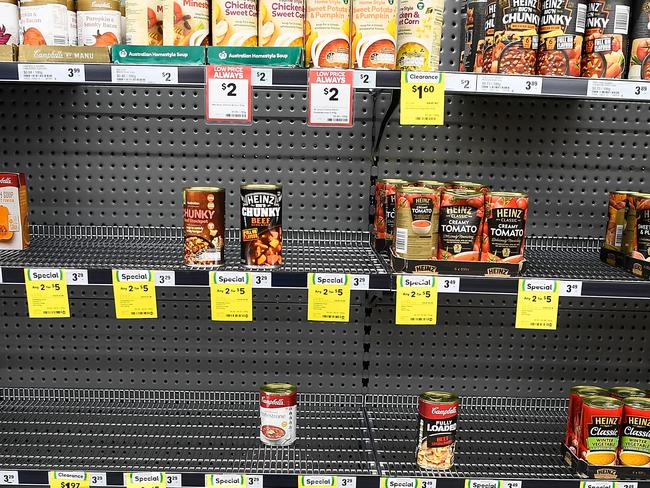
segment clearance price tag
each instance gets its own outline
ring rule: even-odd
[[[207,488],[263,488],[263,475],[227,474],[209,474],[205,476],[205,484]]]
[[[124,473],[124,482],[126,488],[166,488],[166,477],[164,472],[142,472],[140,473]]]
[[[49,484],[50,488],[90,488],[90,478],[88,473],[75,471],[49,471]]]
[[[25,269],[24,271],[29,317],[32,318],[51,318],[55,317],[70,318],[70,312],[66,279],[65,272],[63,269]]]
[[[433,72],[404,71],[401,78],[400,109],[400,125],[444,125],[444,103],[445,79],[443,73]]]
[[[516,313],[516,328],[527,329],[556,330],[557,326],[559,295],[559,281],[552,280],[520,279],[518,285],[518,293]]]
[[[353,104],[354,100],[353,83],[354,76],[352,70],[316,69],[310,69],[308,81],[308,126],[326,126],[349,127],[353,125]]]
[[[251,66],[235,66],[207,65],[206,70],[206,121],[214,122],[248,124],[252,124],[252,99]]]
[[[116,318],[119,319],[130,319],[157,318],[157,306],[155,285],[153,272],[146,270],[113,270],[113,284]]]
[[[438,289],[435,276],[399,275],[397,278],[396,312],[395,323],[398,325],[435,325],[437,321]]]
[[[210,272],[211,315],[212,321],[253,321],[252,293],[252,277],[250,272]]]
[[[313,321],[340,322],[349,322],[350,302],[350,289],[351,277],[347,274],[332,274],[308,273],[308,320]]]

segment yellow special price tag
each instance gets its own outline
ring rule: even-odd
[[[155,285],[153,272],[148,270],[113,270],[113,284],[116,318],[119,319],[130,319],[157,318],[157,306]]]
[[[64,269],[24,269],[29,318],[52,318],[56,317],[65,318],[70,318],[70,312],[68,294],[65,273]]]
[[[444,125],[445,82],[444,74],[436,72],[404,71],[401,78],[400,111],[400,125]]]
[[[436,277],[432,276],[406,275],[399,275],[397,278],[396,311],[395,323],[398,325],[435,325],[437,321],[438,291],[437,288]]]
[[[337,476],[315,475],[299,475],[298,478],[298,488],[337,488]]]
[[[126,488],[166,488],[166,477],[164,472],[132,472],[130,473],[124,473],[124,482]]]
[[[90,488],[90,478],[89,473],[78,471],[49,471],[49,488]]]
[[[212,321],[253,321],[252,293],[252,277],[250,272],[210,272],[211,315]]]
[[[263,488],[263,475],[227,474],[207,474],[205,477],[205,484],[207,488]]]
[[[314,321],[337,322],[349,322],[350,304],[350,284],[351,280],[349,274],[336,274],[308,273],[308,321]]]
[[[560,283],[556,280],[520,279],[518,283],[518,292],[516,312],[516,319],[515,328],[525,329],[556,330],[557,326]]]

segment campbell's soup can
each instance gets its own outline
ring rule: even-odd
[[[22,44],[42,46],[44,45],[53,46],[64,46],[68,45],[68,15],[67,0],[22,0],[20,3],[20,20]]]
[[[421,394],[419,398],[419,429],[416,459],[418,466],[424,469],[449,469],[453,466],[455,449],[459,403],[458,397],[453,393],[430,391]]]
[[[0,45],[15,45],[19,44],[19,8],[16,0],[0,0],[0,23],[3,27],[3,32],[0,33]]]
[[[592,396],[583,399],[579,447],[580,457],[592,465],[607,466],[616,464],[623,409],[623,403],[618,399],[602,396]]]
[[[627,466],[650,468],[650,398],[628,398],[623,401],[623,419],[619,452],[620,463]]]
[[[578,442],[580,435],[582,408],[583,399],[592,396],[605,396],[609,393],[606,389],[596,386],[580,385],[571,388],[568,407],[567,426],[565,440],[565,445],[577,456]]]
[[[274,446],[285,446],[294,443],[296,439],[297,417],[297,386],[285,383],[273,383],[265,385],[260,388],[260,439],[262,443]]]
[[[617,399],[622,400],[629,398],[643,398],[646,394],[644,390],[636,387],[624,386],[616,386],[618,387],[613,387],[608,390],[610,396]]]

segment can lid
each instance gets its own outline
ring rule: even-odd
[[[641,398],[646,396],[645,391],[639,388],[635,387],[619,386],[621,387],[613,387],[609,389],[609,393],[617,397],[623,398],[632,397],[639,397]]]
[[[408,181],[403,179],[397,178],[385,178],[377,180],[378,182],[394,184],[400,184],[409,183]]]
[[[401,193],[410,194],[432,194],[439,193],[438,189],[431,188],[425,187],[413,186],[409,185],[402,185],[398,187],[397,191]]]
[[[288,395],[296,392],[297,388],[295,385],[287,383],[270,383],[260,387],[260,391],[267,393],[270,393],[278,395]]]
[[[424,184],[424,185],[443,186],[445,185],[445,183],[437,180],[418,180],[417,183]]]
[[[490,192],[490,195],[500,197],[525,197],[529,196],[525,193],[521,192]]]
[[[616,409],[622,406],[623,403],[619,400],[611,397],[601,396],[591,396],[583,399],[583,404],[586,405],[606,409]]]
[[[571,388],[571,393],[575,393],[583,397],[588,396],[607,396],[608,390],[604,388],[596,386],[586,385],[579,385]]]
[[[487,186],[483,184],[475,182],[465,181],[459,181],[453,180],[455,181],[451,181],[447,184],[451,185],[455,185],[462,186],[469,188],[484,188]]]
[[[184,188],[184,192],[189,191],[214,192],[214,193],[225,192],[224,188],[218,187],[200,187],[196,186],[198,187],[188,187]]]
[[[434,403],[455,403],[459,400],[457,395],[453,393],[438,391],[428,391],[423,393],[419,396],[420,401]]]
[[[644,410],[650,410],[650,398],[626,398],[622,400],[624,405]]]
[[[283,187],[282,186],[281,184],[242,184],[240,188],[243,190],[244,189],[255,190],[279,190]]]

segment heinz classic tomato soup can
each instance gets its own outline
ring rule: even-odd
[[[294,443],[296,439],[297,417],[297,388],[295,385],[283,383],[272,383],[260,387],[260,441],[265,444],[273,446],[286,446]]]
[[[481,261],[515,263],[523,261],[524,256],[525,229],[527,220],[528,196],[522,193],[494,192],[486,195],[486,217],[483,222]]]

